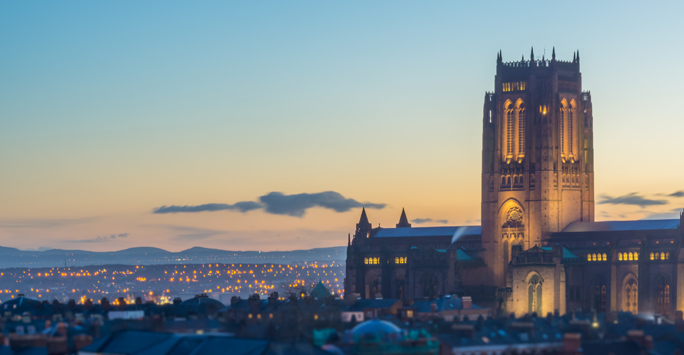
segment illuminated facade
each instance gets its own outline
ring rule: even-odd
[[[345,292],[367,298],[410,298],[433,297],[453,293],[472,296],[475,303],[520,315],[533,312],[542,313],[580,309],[642,311],[655,311],[669,315],[684,308],[684,284],[677,286],[677,274],[684,274],[684,258],[679,262],[679,246],[684,234],[682,219],[650,221],[594,222],[593,114],[590,92],[582,92],[579,51],[575,53],[572,61],[556,61],[554,49],[551,59],[535,59],[533,51],[527,61],[503,62],[501,52],[497,56],[495,91],[485,94],[483,118],[482,183],[481,226],[461,227],[411,227],[404,211],[396,228],[373,228],[364,209],[352,240],[350,235],[346,269]]]

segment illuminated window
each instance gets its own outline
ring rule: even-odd
[[[636,252],[634,252],[634,260],[638,260],[638,253]]]
[[[633,260],[633,253],[631,252],[629,253],[628,254],[628,258],[630,261]]]
[[[587,259],[588,261],[592,261],[592,259],[591,254],[587,254]]]
[[[592,261],[597,261],[597,257],[596,254],[592,254]]]
[[[573,154],[573,110],[569,108],[568,113],[568,145],[569,149],[568,150],[569,154]]]
[[[661,258],[659,259],[664,260],[665,260],[665,253],[663,252],[661,252]]]
[[[564,108],[560,108],[560,140],[561,154],[564,155],[565,151],[564,147],[565,139],[565,117]]]
[[[666,260],[669,260],[670,254],[669,252],[666,252],[665,257]]]
[[[508,109],[510,110],[507,110],[507,152],[508,156],[513,154],[514,146],[514,113],[512,109]]]
[[[650,253],[650,260],[654,260],[654,253]]]
[[[525,110],[526,109],[522,108],[518,111],[518,150],[519,154],[520,154],[524,153],[525,149]]]
[[[621,260],[619,261],[623,260],[623,258],[622,253],[618,253],[618,260]]]
[[[603,261],[607,261],[607,254],[605,253],[603,253],[602,258]]]

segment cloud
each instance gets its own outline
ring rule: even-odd
[[[668,201],[664,200],[656,200],[644,198],[643,196],[637,195],[637,193],[631,193],[626,195],[614,198],[606,195],[601,195],[602,200],[597,203],[600,204],[627,205],[635,205],[644,208],[645,206],[662,205],[668,204]]]
[[[94,238],[83,239],[65,240],[62,242],[75,243],[95,243],[106,242],[119,238],[123,238],[127,237],[130,233],[123,233],[121,234],[112,234],[108,236],[98,236]]]
[[[670,197],[684,197],[684,190],[680,190],[680,191],[675,192],[666,196]]]
[[[358,208],[362,207],[378,209],[384,208],[387,204],[367,203],[362,203],[352,199],[348,199],[336,192],[331,191],[310,194],[306,193],[290,195],[286,195],[279,192],[272,192],[259,198],[264,205],[264,210],[269,213],[274,214],[302,217],[308,208],[321,207],[331,209],[337,212],[346,212],[353,208]]]
[[[157,214],[174,213],[189,213],[211,211],[234,210],[238,210],[243,213],[263,207],[261,204],[251,201],[245,201],[243,202],[238,202],[234,204],[227,204],[213,203],[194,206],[174,206],[176,205],[159,207],[154,209],[153,213]]]
[[[199,240],[206,239],[213,236],[218,235],[225,234],[228,232],[200,228],[192,227],[181,226],[167,225],[165,227],[178,233],[174,237],[174,239],[179,240]]]
[[[87,217],[89,218],[71,219],[0,219],[0,228],[12,229],[19,228],[51,228],[86,223],[93,221],[99,217]]]
[[[303,217],[307,209],[317,207],[321,207],[333,210],[337,212],[346,212],[353,208],[358,208],[362,207],[378,209],[384,208],[387,204],[369,203],[362,203],[350,198],[346,198],[338,192],[331,191],[316,193],[304,193],[300,194],[286,195],[280,192],[272,192],[259,197],[260,202],[248,201],[239,202],[234,204],[226,204],[214,203],[195,206],[178,206],[174,205],[158,207],[152,211],[156,214],[197,212],[231,210],[238,210],[242,212],[246,212],[257,209],[263,208],[265,212],[272,214],[293,216],[298,217]]]
[[[416,224],[431,223],[431,222],[443,224],[447,224],[448,222],[448,220],[434,220],[430,218],[418,218],[411,220],[411,222]]]

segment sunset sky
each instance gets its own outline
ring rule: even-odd
[[[197,246],[236,250],[286,250],[345,245],[364,204],[373,225],[395,226],[403,206],[410,219],[433,220],[413,226],[479,224],[481,121],[484,92],[493,90],[496,54],[501,49],[505,61],[528,59],[532,45],[538,58],[555,47],[558,59],[571,60],[574,51],[580,49],[584,90],[591,90],[594,113],[596,220],[609,220],[674,217],[684,205],[684,114],[682,109],[684,1],[583,2],[321,1],[178,2],[174,1],[26,1],[0,3],[0,245],[5,247],[116,250],[138,246],[153,246],[175,251]],[[213,203],[196,211],[166,211],[162,206],[198,206]]]

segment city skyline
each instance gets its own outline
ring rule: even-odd
[[[486,5],[383,3],[349,5],[308,3],[299,7],[279,3],[232,5],[213,3],[190,7],[124,3],[102,5],[85,3],[45,4],[35,8],[25,4],[3,4],[0,13],[0,45],[7,49],[0,57],[0,114],[2,121],[0,156],[4,172],[0,177],[0,245],[25,249],[42,247],[104,251],[154,245],[173,252],[199,246],[238,250],[285,250],[344,245],[364,205],[373,224],[394,226],[403,207],[415,226],[480,224],[481,104],[485,91],[493,91],[494,62],[500,49],[506,62],[528,59],[533,45],[536,57],[550,57],[553,47],[560,60],[570,60],[578,48],[582,55],[583,86],[594,98],[596,221],[676,217],[684,202],[683,166],[678,163],[684,120],[676,104],[683,75],[677,64],[684,51],[675,45],[683,27],[677,17],[683,4],[650,5],[630,2],[619,7],[586,3],[581,27],[572,32],[554,23],[577,20],[560,5],[544,4],[488,13]],[[553,12],[534,22],[509,20]],[[156,13],[160,19],[152,24],[145,20]],[[632,23],[637,13],[644,23]]]

